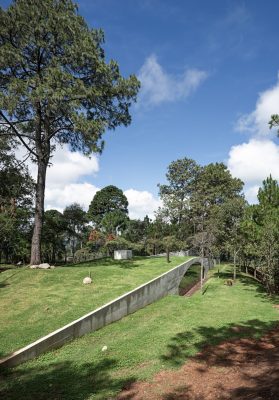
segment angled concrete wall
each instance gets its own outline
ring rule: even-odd
[[[65,343],[75,338],[82,336],[87,333],[94,331],[122,318],[169,294],[178,294],[179,285],[184,275],[190,266],[195,263],[201,263],[202,258],[194,257],[167,272],[152,280],[123,295],[99,308],[85,315],[80,318],[21,349],[0,360],[0,366],[11,367],[36,357],[44,352],[61,346]],[[204,258],[204,269],[206,274],[210,266],[208,260]]]

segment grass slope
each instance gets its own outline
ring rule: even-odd
[[[2,272],[0,278],[0,356],[15,350],[51,332],[76,319],[124,293],[150,280],[185,261],[188,257],[172,257],[170,263],[166,262],[165,258],[147,258],[139,257],[132,260],[118,261],[107,259],[84,264],[75,265],[70,267],[60,267],[53,270],[13,270]],[[94,283],[90,285],[82,285],[83,278],[89,274],[89,269]]]
[[[258,283],[251,278],[241,275],[234,286],[230,287],[224,285],[225,280],[231,276],[231,267],[224,266],[219,279],[216,273],[207,281],[205,295],[197,293],[190,298],[175,296],[169,296],[125,318],[98,331],[76,340],[55,351],[50,352],[37,359],[6,372],[2,377],[2,388],[0,392],[8,400],[16,400],[20,391],[22,399],[38,400],[55,399],[97,400],[114,398],[119,390],[135,380],[151,378],[153,374],[163,369],[179,367],[189,356],[193,355],[207,345],[216,344],[233,337],[259,337],[278,322],[279,312],[273,306],[279,299],[268,297]],[[107,352],[102,352],[103,345],[108,347]]]

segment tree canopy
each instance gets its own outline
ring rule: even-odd
[[[110,213],[114,213],[111,218],[107,217],[108,220],[120,221],[122,215],[124,220],[128,214],[128,201],[122,190],[112,185],[110,185],[105,187],[96,193],[90,204],[88,212],[88,216],[89,220],[93,222],[97,227],[100,227],[105,216]],[[106,222],[109,223],[109,221]]]

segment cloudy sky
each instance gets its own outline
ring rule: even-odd
[[[136,73],[142,85],[137,104],[131,109],[133,123],[127,128],[122,127],[105,134],[106,146],[102,156],[89,159],[80,154],[72,153],[66,148],[58,149],[53,159],[53,166],[49,168],[46,193],[46,207],[61,209],[76,200],[86,208],[97,190],[111,183],[123,189],[129,201],[131,218],[142,217],[147,213],[152,214],[159,204],[157,183],[165,183],[166,168],[171,161],[184,157],[190,157],[202,164],[213,162],[225,162],[234,176],[241,178],[245,183],[245,194],[251,203],[256,201],[257,190],[263,179],[271,173],[275,179],[279,179],[279,143],[275,133],[269,130],[268,123],[271,113],[279,113],[279,79],[278,24],[279,2],[275,0],[262,1],[216,0],[77,0],[79,10],[91,27],[103,28],[106,39],[105,48],[107,59],[116,59],[124,76]],[[6,6],[10,1],[0,1],[2,6]]]

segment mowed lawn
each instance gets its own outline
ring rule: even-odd
[[[209,344],[217,344],[231,338],[244,337],[259,337],[279,322],[279,311],[273,306],[279,303],[279,298],[267,296],[260,284],[245,275],[240,275],[232,287],[225,285],[226,280],[232,276],[231,266],[223,266],[219,274],[213,273],[211,278],[206,282],[204,295],[197,291],[192,297],[168,296],[155,303],[100,330],[73,341],[65,346],[15,368],[2,373],[0,394],[7,400],[15,400],[19,398],[37,400],[55,399],[96,400],[114,399],[118,392],[134,381],[150,379],[157,371],[180,367],[187,359]],[[107,346],[107,351],[102,351],[103,346]]]
[[[172,257],[169,264],[163,257],[151,258],[138,257],[132,260],[118,261],[106,259],[78,265],[59,267],[52,270],[34,270],[26,269],[5,271],[0,274],[0,356],[5,355],[55,330],[134,288],[152,279],[185,261],[188,257]],[[83,285],[83,278],[89,275],[90,270],[93,284]]]

